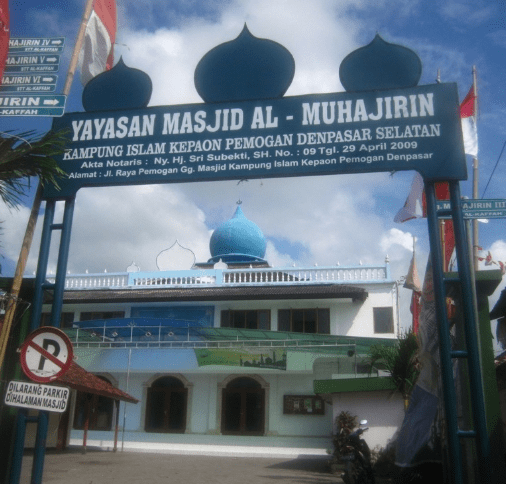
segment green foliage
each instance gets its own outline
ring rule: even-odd
[[[17,134],[6,133],[0,134],[0,197],[7,206],[15,208],[20,204],[21,197],[29,186],[29,177],[39,177],[40,183],[52,183],[58,186],[56,178],[65,176],[64,172],[59,168],[54,157],[62,153],[65,147],[67,140],[63,131],[58,132],[50,131],[42,136],[36,135],[34,131],[30,131]]]
[[[417,359],[418,344],[416,336],[411,330],[398,337],[398,340],[394,346],[387,346],[379,344],[371,346],[368,355],[371,369],[376,366],[389,372],[392,379],[397,389],[402,395],[405,400],[408,398],[415,383],[418,377],[419,371]]]
[[[332,454],[332,458],[329,463],[331,473],[337,474],[342,471],[342,464],[340,458],[341,455],[346,452],[345,448],[348,435],[358,426],[358,417],[346,411],[341,411],[341,413],[337,416],[335,421],[337,429],[337,433],[333,438],[333,442],[334,448]]]

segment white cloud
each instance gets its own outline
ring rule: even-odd
[[[356,264],[360,260],[365,264],[383,264],[386,254],[390,256],[393,277],[397,279],[406,274],[412,253],[412,238],[409,232],[394,228],[388,205],[383,206],[382,198],[399,198],[399,208],[407,195],[411,177],[389,179],[387,174],[358,175],[252,180],[239,184],[235,181],[156,186],[82,189],[77,197],[68,269],[73,272],[123,271],[133,260],[144,270],[156,270],[156,255],[177,241],[195,252],[198,262],[210,257],[208,246],[211,229],[232,216],[238,199],[242,200],[245,215],[260,226],[267,238],[281,239],[304,248],[302,255],[295,252],[282,253],[268,240],[266,259],[273,265],[313,265]],[[387,25],[385,39],[408,45],[422,56],[428,82],[433,82],[438,66],[443,69],[443,82],[466,76],[469,82],[469,64],[462,53],[440,44],[433,38],[413,38],[388,37],[393,16],[407,17],[417,8],[422,8],[420,2],[376,0],[239,0],[207,2],[204,12],[199,2],[163,2],[130,0],[120,6],[119,44],[116,48],[117,58],[122,54],[126,65],[148,72],[153,82],[152,106],[202,102],[195,89],[193,80],[195,67],[204,54],[217,45],[237,37],[246,21],[253,35],[279,42],[292,53],[296,64],[295,78],[286,95],[341,91],[338,71],[341,60],[355,49],[370,41],[378,28]],[[23,208],[4,217],[3,253],[12,260],[17,259],[29,209]],[[35,270],[38,250],[31,250],[27,273]],[[417,248],[417,261],[424,268],[427,254]],[[135,20],[126,15],[136,12]],[[455,15],[447,8],[446,15]],[[36,229],[39,235],[42,220]]]
[[[391,228],[388,232],[384,233],[381,239],[380,245],[383,251],[390,253],[393,250],[394,255],[399,249],[397,246],[399,246],[411,252],[412,252],[413,248],[413,238],[412,234],[404,232],[396,228]]]

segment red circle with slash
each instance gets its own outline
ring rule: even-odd
[[[55,380],[67,372],[71,365],[73,360],[73,347],[72,343],[66,334],[58,328],[46,326],[38,329],[28,335],[21,348],[20,360],[22,368],[26,376],[34,381],[42,383],[47,383]]]

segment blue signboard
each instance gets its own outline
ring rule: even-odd
[[[13,73],[17,72],[22,73],[34,73],[55,72],[59,71],[60,55],[50,54],[26,54],[22,55],[8,55],[4,71],[6,73]]]
[[[466,199],[461,201],[461,206],[464,219],[475,219],[506,218],[506,199]],[[437,201],[437,208],[438,212],[447,211],[451,210],[451,205],[450,201]],[[441,218],[451,218],[449,214],[443,214],[438,216]]]
[[[45,188],[45,197],[69,196],[84,186],[101,186],[253,178],[299,176],[408,170],[418,170],[426,180],[461,180],[467,177],[460,121],[457,89],[455,84],[437,84],[404,89],[367,92],[308,95],[278,99],[227,103],[162,106],[133,110],[102,112],[72,113],[54,121],[53,130],[68,129],[70,142],[65,152],[59,159],[59,164],[69,177],[60,181],[61,191],[48,184]]]
[[[63,116],[65,107],[66,95],[24,95],[20,96],[10,95],[5,96],[0,96],[0,116]]]
[[[24,85],[0,85],[0,92],[21,93],[44,92],[54,92],[56,89],[56,84],[28,84]]]
[[[58,37],[54,38],[9,38],[9,53],[19,53],[23,52],[42,53],[57,53],[62,52],[64,48],[65,38],[63,37]]]
[[[0,87],[5,87],[25,85],[44,84],[49,85],[57,83],[58,75],[49,74],[31,75],[32,74],[24,75],[16,74],[18,75],[6,75],[2,77],[2,84]]]

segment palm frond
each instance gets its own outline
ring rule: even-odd
[[[32,131],[12,135],[8,132],[0,135],[0,197],[7,206],[12,207],[19,205],[21,198],[29,187],[30,177],[38,177],[41,184],[52,183],[58,187],[58,179],[67,175],[58,165],[55,157],[63,153],[67,140],[64,131],[50,131],[46,134],[41,136]]]
[[[418,377],[419,371],[417,361],[418,342],[415,335],[411,330],[400,336],[395,346],[385,346],[380,344],[371,346],[368,354],[369,358],[370,372],[375,366],[389,372],[390,376],[399,392],[404,396],[408,396]]]

